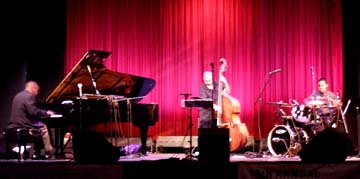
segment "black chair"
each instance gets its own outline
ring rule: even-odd
[[[26,154],[27,153],[26,148],[27,144],[33,143],[35,147],[35,150],[39,150],[39,145],[43,144],[42,143],[42,139],[41,134],[39,129],[33,129],[19,128],[15,128],[13,129],[5,129],[2,133],[5,139],[6,145],[6,158],[9,159],[11,158],[11,146],[15,144],[18,147],[17,158],[19,162],[24,159],[24,154]],[[22,147],[24,148],[24,152],[20,152]]]

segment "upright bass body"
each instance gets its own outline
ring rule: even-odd
[[[229,128],[229,135],[230,151],[232,152],[244,148],[247,142],[249,134],[248,131],[246,124],[241,122],[240,117],[240,104],[238,100],[234,98],[229,95],[224,95],[222,96],[223,104],[223,113],[221,119],[221,121],[219,127],[224,127]]]
[[[249,133],[245,124],[241,122],[240,117],[240,105],[239,101],[228,94],[223,94],[223,88],[220,81],[218,87],[218,99],[217,104],[218,108],[217,115],[217,126],[221,128],[225,127],[229,129],[229,134],[230,152],[238,150],[242,148],[246,145]],[[227,66],[226,60],[222,58],[220,60],[222,64],[221,64],[219,72],[219,82],[223,75],[222,73],[226,70]]]

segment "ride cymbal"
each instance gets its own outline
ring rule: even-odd
[[[277,105],[281,107],[292,107],[294,106],[288,103],[285,103],[281,101],[277,102],[267,102],[267,104],[273,105]]]
[[[311,97],[304,99],[304,103],[308,106],[318,106],[323,105],[329,103],[329,102],[328,98],[324,97]]]

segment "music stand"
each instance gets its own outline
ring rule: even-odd
[[[189,125],[188,130],[190,130],[189,133],[190,137],[189,142],[190,146],[189,155],[187,158],[192,159],[192,157],[193,157],[191,153],[192,147],[192,125],[193,127],[192,118],[192,107],[211,107],[213,106],[213,102],[212,99],[201,99],[195,98],[188,100],[187,101],[187,96],[184,97],[186,98],[181,101],[181,106],[184,107],[188,107],[189,109],[189,117],[188,115],[189,121]]]
[[[188,120],[189,118],[189,124],[187,130],[188,132],[189,130],[189,138],[190,136],[189,143],[189,155],[185,157],[188,158],[191,160],[192,158],[191,149],[192,151],[192,125],[193,127],[192,118],[192,108],[190,105],[189,111],[188,109],[189,113]],[[181,93],[183,94],[179,94],[184,96],[184,100],[180,101],[182,102],[181,105],[183,107],[187,107],[185,103],[186,103],[185,101],[187,100],[190,95],[191,97],[191,94],[187,93]]]

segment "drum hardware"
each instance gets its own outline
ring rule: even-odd
[[[296,121],[295,121],[293,116],[292,115],[288,115],[283,109],[279,107],[280,108],[276,109],[275,114],[277,119],[281,119],[281,124],[285,126],[287,126],[291,128],[297,128],[299,125],[302,126],[302,124],[300,124]],[[276,103],[271,103],[274,104]],[[284,104],[283,102],[282,104]],[[293,106],[292,104],[291,106]]]
[[[286,114],[283,109],[279,108],[279,112],[283,115],[281,116],[286,116]]]
[[[279,125],[273,128],[270,132],[268,136],[267,142],[270,153],[275,156],[286,156],[290,157],[298,155],[297,154],[301,149],[302,145],[304,145],[308,143],[309,138],[306,132],[301,128],[293,127],[295,128],[290,128],[289,126]]]
[[[292,146],[288,149],[288,153],[289,157],[292,157],[297,156],[298,153],[302,148],[301,144],[297,142],[295,142],[293,146]]]
[[[282,125],[290,126],[293,125],[294,127],[293,117],[291,116],[283,116],[279,117],[282,119]],[[290,123],[291,121],[291,125]]]
[[[304,134],[305,136],[306,143],[307,145],[308,138],[307,133],[300,128],[294,127],[294,128],[296,135],[295,137],[297,137],[297,142],[292,143],[289,145],[291,145],[289,149],[288,150],[288,155],[291,157],[296,156],[301,149],[302,147],[300,143],[299,144],[299,140],[301,143],[301,136],[299,132],[300,131],[306,133]],[[294,125],[295,127],[295,124]]]
[[[300,105],[297,100],[293,99],[291,100],[294,105],[295,106],[299,106]]]
[[[297,154],[301,149],[301,144],[300,144],[296,142],[292,144],[291,144],[290,148],[287,143],[284,139],[283,139],[276,137],[275,137],[271,140],[274,142],[282,142],[284,145],[287,151],[286,153],[281,156],[284,156],[293,157],[297,155]]]
[[[285,147],[287,151],[284,155],[284,156],[287,155],[288,151],[289,153],[289,148],[287,143],[284,139],[277,137],[275,137],[271,139],[272,141],[276,143],[281,142],[282,142]]]

